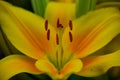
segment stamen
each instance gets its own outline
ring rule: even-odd
[[[56,54],[57,66],[59,69],[59,65],[58,56],[58,52],[57,50]]]
[[[45,29],[47,32],[48,28],[48,20],[46,20],[45,23]]]
[[[50,30],[48,30],[47,33],[47,39],[50,40]]]
[[[71,42],[73,41],[73,37],[71,32],[69,32],[70,43]]]
[[[56,35],[56,42],[58,46],[59,44],[59,38],[57,33]]]
[[[73,28],[72,21],[70,19],[69,24],[70,30],[74,29]]]

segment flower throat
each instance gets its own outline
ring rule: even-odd
[[[57,24],[56,28],[57,27],[56,39],[55,37],[56,41],[55,39],[57,47],[57,49],[55,54],[56,56],[56,65],[55,65],[59,71],[63,68],[64,64],[63,65],[63,60],[64,52],[62,44],[62,40],[63,30],[64,27],[60,22],[58,18],[56,25]],[[72,22],[70,19],[69,24],[70,31],[68,33],[70,43],[71,42],[73,41],[73,37],[71,32],[73,28]],[[48,41],[50,41],[50,37],[51,33],[50,35],[50,29],[48,29],[48,20],[46,20],[45,23],[45,29],[47,32],[46,36],[47,35],[46,37]]]

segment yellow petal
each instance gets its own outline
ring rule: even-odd
[[[66,2],[74,2],[76,0],[59,0],[57,1]]]
[[[0,73],[1,71],[0,75],[0,79],[3,80],[7,80],[17,74],[24,72],[35,74],[40,74],[41,72],[36,68],[34,64],[35,64],[35,60],[32,59],[25,56],[19,55],[13,55],[6,57],[1,60],[0,61]]]
[[[118,35],[105,47],[104,51],[107,51],[112,52],[120,49],[120,44],[119,46],[120,42],[120,34]]]
[[[43,51],[44,52],[48,53],[50,51],[50,47],[49,42],[47,38],[47,32],[48,32],[45,28],[45,20],[44,20],[40,17],[30,12],[18,7],[13,6],[10,4],[6,2],[2,1],[0,1],[0,23],[2,27],[3,31],[4,31],[8,38],[17,49],[21,51],[25,54],[31,57],[36,59],[44,57]],[[52,29],[51,29],[50,25],[48,25],[48,28],[53,31],[51,31],[51,33],[55,33],[56,32]]]
[[[113,41],[111,41],[105,46],[94,53],[89,56],[92,56],[97,55],[97,56],[106,54],[107,53],[111,53],[116,51],[120,49],[120,44],[119,46],[120,42],[120,34],[118,35],[114,38],[111,40]]]
[[[68,26],[69,20],[73,20],[75,17],[75,4],[73,3],[62,3],[58,2],[60,3],[54,2],[49,2],[49,3],[46,9],[45,14],[45,18],[48,19],[49,22],[55,27],[57,27],[57,21],[59,18],[60,24],[64,25],[62,26],[64,27]]]
[[[46,73],[52,77],[55,78],[58,73],[58,72],[54,65],[47,60],[44,60],[40,59],[35,63],[37,64],[35,64],[37,68],[41,71]]]
[[[47,60],[38,60],[36,63],[36,67],[41,71],[46,73],[52,77],[52,78],[56,80],[57,79],[65,79],[69,77],[72,73],[76,73],[80,71],[82,68],[82,64],[81,60],[77,59],[73,60],[72,60],[66,64],[65,65],[61,71],[58,71],[52,63],[51,63]]]
[[[71,44],[70,45],[70,50],[74,53],[76,53],[76,57],[77,57],[81,58],[86,56],[92,53],[106,45],[108,43],[116,36],[120,33],[120,19],[119,10],[116,8],[102,8],[104,9],[97,10],[89,13],[83,16],[79,19],[75,20],[73,23],[73,28],[72,32],[71,32],[73,36],[73,40]],[[64,37],[64,39],[66,35],[68,31],[68,30],[67,28]],[[70,39],[66,40],[67,41]]]
[[[76,73],[80,71],[82,69],[83,65],[80,59],[74,59],[76,60],[72,60],[65,65],[61,71],[59,77],[60,79],[69,77],[72,73]]]
[[[112,67],[119,66],[120,66],[120,50],[117,51],[113,53],[101,56],[95,57],[90,57],[83,59],[83,69],[78,73],[79,75],[89,77],[93,77],[98,76],[105,73],[106,72],[108,72],[106,71]]]

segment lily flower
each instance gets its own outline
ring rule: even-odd
[[[14,46],[25,55],[21,55],[17,54],[8,56],[0,60],[0,79],[3,80],[7,80],[11,78],[13,76],[20,73],[25,72],[33,74],[40,74],[45,73],[47,74],[54,80],[60,79],[63,80],[67,79],[71,74],[76,74],[87,77],[93,77],[98,76],[105,73],[108,69],[114,66],[120,66],[120,50],[104,55],[96,56],[89,56],[97,51],[102,48],[106,45],[116,36],[120,33],[120,13],[118,9],[110,7],[111,8],[103,8],[98,10],[92,11],[76,19],[75,16],[75,4],[73,3],[60,3],[50,2],[46,8],[45,17],[44,19],[39,16],[38,16],[33,13],[18,7],[12,5],[4,1],[0,0],[0,21],[1,27],[6,35],[7,37]]]

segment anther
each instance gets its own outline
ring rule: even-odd
[[[50,30],[48,30],[47,33],[47,39],[50,40]]]
[[[61,27],[62,29],[63,27],[62,23],[61,25],[58,17],[57,24],[57,28]]]
[[[58,17],[57,24],[57,29],[59,27],[60,23],[59,24],[59,19]]]
[[[60,23],[58,29],[59,27],[63,28],[63,25],[61,24]]]
[[[57,33],[56,36],[56,44],[59,45],[59,38]]]
[[[47,32],[48,28],[48,20],[46,20],[45,23],[45,29]]]
[[[74,29],[73,28],[72,21],[70,19],[69,24],[70,30]]]
[[[71,42],[73,41],[73,37],[71,32],[69,32],[70,43]]]

